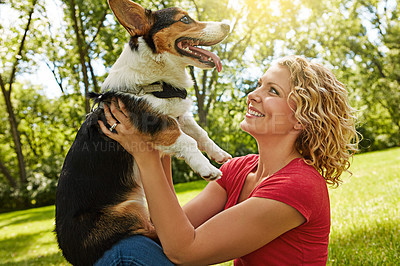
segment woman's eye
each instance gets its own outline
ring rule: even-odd
[[[279,92],[273,87],[271,87],[270,90],[270,92],[274,94],[279,95]]]
[[[191,20],[188,16],[185,16],[181,18],[180,21],[186,24],[188,24],[192,21]]]

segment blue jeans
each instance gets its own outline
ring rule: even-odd
[[[149,238],[141,235],[135,235],[128,238],[122,240],[117,243],[109,250],[104,253],[103,257],[98,260],[95,264],[95,266],[135,266],[160,266],[167,265],[169,266],[174,265],[165,255],[160,245],[155,242]]]

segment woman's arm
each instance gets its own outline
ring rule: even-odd
[[[198,227],[215,215],[220,212],[223,211],[227,200],[227,193],[217,182],[213,181],[208,183],[206,187],[195,197],[183,206],[183,210],[193,226],[196,228]]]
[[[134,156],[139,168],[151,216],[166,255],[176,264],[212,264],[228,260],[245,255],[263,246],[285,232],[303,223],[305,219],[297,210],[283,203],[263,198],[251,198],[229,209],[219,213],[203,223],[204,216],[191,219],[195,225],[202,224],[196,228],[188,218],[176,199],[175,193],[171,190],[158,152],[150,147],[139,152],[133,147],[143,147],[143,142],[124,114],[124,106],[120,103],[122,112],[118,111],[113,104],[111,109],[114,115],[121,123],[117,128],[118,134],[113,134],[100,122],[100,126],[105,134],[119,142],[129,152]],[[197,208],[208,208],[198,202],[187,208],[191,214]],[[115,122],[105,107],[107,119],[111,125]],[[219,184],[206,186],[210,191],[217,192],[219,188],[214,186]],[[216,201],[223,202],[222,197]]]
[[[171,157],[168,155],[164,155],[161,157],[161,161],[164,172],[168,183],[172,191],[174,191],[173,181],[172,177],[171,164]]]

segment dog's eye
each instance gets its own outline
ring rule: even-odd
[[[190,22],[192,21],[190,17],[186,16],[183,16],[180,20],[182,22],[186,24],[192,23]]]

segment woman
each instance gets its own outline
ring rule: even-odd
[[[259,155],[250,155],[230,160],[221,167],[223,177],[216,182],[210,182],[198,196],[181,208],[171,187],[170,158],[164,158],[161,162],[159,152],[150,147],[145,151],[132,148],[145,146],[124,114],[124,108],[120,102],[121,112],[113,104],[110,111],[118,119],[117,134],[112,133],[99,121],[103,133],[117,141],[134,156],[139,168],[151,216],[161,243],[165,258],[159,246],[138,236],[126,240],[126,247],[118,243],[100,259],[99,265],[125,256],[138,263],[149,264],[140,259],[146,257],[135,245],[145,246],[152,258],[158,260],[154,265],[171,264],[207,265],[235,259],[235,265],[293,265],[304,264],[325,265],[327,260],[330,225],[330,211],[327,184],[338,186],[341,174],[349,168],[349,159],[356,150],[356,145],[351,142],[357,139],[354,123],[353,110],[348,103],[346,90],[330,71],[318,64],[310,62],[300,56],[290,56],[282,59],[261,77],[255,90],[248,95],[247,112],[240,128],[253,136],[258,143]],[[113,124],[117,122],[105,108],[108,124]]]

